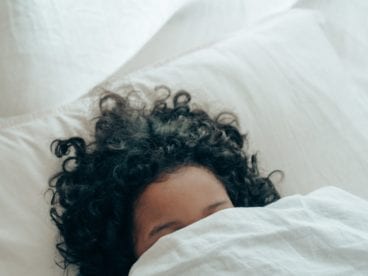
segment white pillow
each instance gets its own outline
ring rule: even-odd
[[[117,90],[127,84],[131,84],[145,91],[157,84],[163,83],[177,89],[184,87],[191,92],[211,110],[230,109],[236,112],[241,118],[242,130],[249,133],[251,149],[259,152],[261,163],[265,173],[273,169],[285,170],[286,177],[279,187],[283,194],[305,193],[325,185],[335,185],[346,189],[354,193],[368,197],[368,187],[366,183],[368,159],[364,153],[368,150],[368,127],[367,92],[359,89],[346,73],[344,65],[327,38],[323,29],[325,22],[321,14],[295,9],[264,20],[263,24],[248,30],[240,31],[236,36],[194,52],[189,56],[175,59],[168,63],[158,63],[152,67],[145,68],[126,76],[117,73],[102,85],[112,90]]]
[[[160,0],[159,4],[154,0],[113,0],[103,1],[99,0],[79,1],[63,0],[65,1],[51,0],[47,1],[0,1],[0,89],[1,93],[0,110],[0,117],[7,117],[45,109],[75,100],[107,75],[116,70],[136,54],[146,42],[150,40],[175,13],[190,0]]]
[[[129,73],[152,63],[164,59],[171,58],[198,47],[202,47],[215,41],[221,39],[226,35],[231,35],[234,31],[255,26],[262,20],[275,14],[289,10],[297,0],[230,0],[196,0],[189,2],[181,9],[156,33],[154,37],[146,43],[142,49],[119,70],[119,74]]]
[[[295,10],[269,18],[257,27],[239,32],[232,37],[215,44],[169,61],[156,64],[126,76],[120,76],[118,72],[101,86],[123,93],[121,87],[132,85],[137,88],[150,93],[155,85],[166,84],[174,90],[185,89],[193,94],[195,102],[202,101],[213,113],[223,109],[230,109],[239,114],[243,132],[249,133],[251,151],[259,151],[260,165],[265,174],[274,169],[282,169],[287,177],[278,185],[283,195],[306,192],[325,185],[335,185],[367,198],[368,190],[366,184],[368,161],[366,157],[368,149],[366,120],[368,113],[362,101],[366,99],[363,92],[357,89],[346,75],[339,59],[322,31],[320,17],[313,13]],[[62,271],[54,265],[56,228],[51,224],[48,214],[48,202],[43,194],[47,186],[48,177],[60,169],[60,161],[53,157],[49,150],[50,142],[54,139],[79,135],[87,138],[93,127],[90,120],[95,114],[98,92],[94,92],[72,103],[46,112],[42,112],[4,123],[0,131],[1,174],[0,213],[1,218],[0,241],[0,266],[6,275],[59,275]]]

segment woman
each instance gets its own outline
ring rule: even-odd
[[[174,95],[171,106],[169,102],[171,91],[166,87],[159,87],[167,91],[167,96],[154,101],[151,107],[134,107],[129,95],[125,97],[109,92],[105,93],[100,99],[99,106],[101,113],[95,125],[94,142],[87,144],[82,137],[74,137],[64,140],[55,140],[51,145],[57,157],[68,156],[63,163],[62,170],[51,178],[49,184],[53,194],[50,213],[59,230],[61,241],[56,245],[63,258],[63,269],[72,264],[78,267],[80,275],[127,275],[133,263],[161,237],[197,221],[215,212],[226,208],[264,206],[275,201],[280,197],[270,179],[258,175],[256,155],[249,156],[243,148],[246,141],[246,135],[242,135],[238,129],[237,117],[231,113],[223,112],[212,118],[202,109],[195,109],[190,105],[191,97],[187,91],[179,91]],[[71,148],[74,153],[69,157]]]

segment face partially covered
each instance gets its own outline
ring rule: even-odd
[[[137,257],[140,256],[161,237],[184,227],[220,210],[232,207],[234,207],[223,185],[210,171],[200,167],[189,166],[181,168],[173,173],[169,174],[161,181],[150,184],[141,195],[136,202],[134,221],[135,252]]]

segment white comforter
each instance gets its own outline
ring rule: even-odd
[[[142,275],[325,275],[368,275],[368,202],[342,190],[331,186],[320,189],[305,196],[297,195],[286,197],[265,208],[232,208],[221,211],[174,233],[163,237],[152,247],[142,255],[129,272],[131,276]]]

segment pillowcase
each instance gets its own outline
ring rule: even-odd
[[[1,93],[0,110],[0,117],[8,117],[58,106],[62,103],[67,103],[75,100],[111,72],[117,69],[135,55],[162,27],[168,20],[190,0],[161,0],[158,6],[156,1],[138,0],[133,1],[125,0],[112,0],[108,1],[92,0],[85,2],[51,0],[38,2],[22,1],[0,1],[0,89]]]
[[[222,41],[123,76],[118,72],[99,86],[121,93],[126,93],[130,86],[142,90],[149,98],[155,85],[165,84],[174,90],[184,89],[192,93],[194,102],[201,103],[213,113],[225,109],[234,111],[239,117],[242,131],[249,133],[249,152],[259,152],[261,173],[266,174],[275,168],[285,171],[286,178],[277,185],[282,195],[305,193],[325,185],[335,185],[367,198],[366,177],[368,142],[368,128],[366,124],[367,112],[364,103],[364,93],[356,88],[344,71],[341,61],[334,51],[321,28],[323,22],[318,14],[299,10],[292,10],[266,19],[254,28],[242,30]],[[48,214],[49,206],[48,198],[44,196],[48,178],[60,169],[61,161],[56,159],[49,150],[50,142],[56,138],[65,138],[76,135],[89,139],[93,128],[91,120],[96,114],[99,88],[73,103],[3,124],[0,130],[1,175],[0,212],[2,223],[0,234],[0,266],[6,275],[58,275],[63,272],[54,264],[56,228],[52,225]]]
[[[174,16],[146,43],[142,49],[119,70],[119,74],[124,74],[132,72],[142,67],[161,60],[174,57],[195,48],[202,47],[213,42],[224,38],[225,35],[231,36],[233,32],[258,25],[260,21],[275,14],[289,10],[298,0],[245,0],[196,0],[194,1],[189,1],[182,9],[178,10]]]
[[[232,110],[239,115],[243,132],[248,132],[250,150],[259,153],[261,165],[265,174],[274,169],[281,169],[287,174],[279,188],[284,195],[308,192],[325,185],[338,186],[368,198],[368,187],[364,168],[368,165],[368,161],[364,154],[368,149],[368,111],[365,107],[368,102],[367,93],[356,85],[347,73],[344,64],[327,38],[324,31],[325,20],[320,13],[296,9],[265,19],[256,27],[239,32],[231,38],[214,44],[210,47],[197,50],[188,55],[142,69],[126,76],[117,73],[107,80],[102,86],[115,91],[127,85],[132,85],[148,93],[154,85],[163,83],[175,89],[184,88],[194,93],[199,102],[204,103],[207,108],[214,111],[226,109]]]

